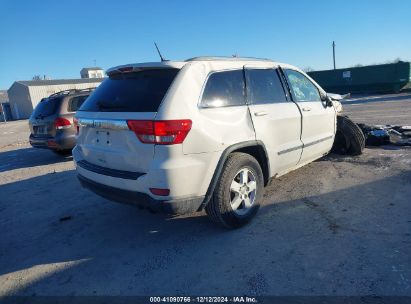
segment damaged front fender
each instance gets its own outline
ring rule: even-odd
[[[330,99],[337,114],[341,114],[343,111],[341,100],[349,98],[351,96],[350,93],[343,95],[331,93],[327,93],[327,97]]]

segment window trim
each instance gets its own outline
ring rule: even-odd
[[[246,85],[244,76],[244,68],[231,68],[233,69],[228,69],[213,71],[209,72],[206,77],[203,83],[200,93],[199,99],[197,103],[197,107],[201,110],[206,109],[216,109],[220,108],[239,107],[248,106],[246,92]],[[201,105],[204,93],[204,91],[209,79],[213,74],[225,72],[229,72],[231,71],[241,71],[242,73],[242,78],[244,86],[243,92],[244,100],[244,104],[240,105],[228,105],[216,107],[211,107],[203,106]]]
[[[270,105],[278,103],[283,103],[292,101],[288,95],[287,91],[284,85],[280,71],[281,67],[280,66],[274,67],[246,67],[246,66],[243,68],[244,72],[244,78],[246,94],[246,104],[249,105],[259,105],[263,104]],[[247,81],[246,74],[246,70],[274,70],[274,71],[277,75],[284,94],[286,99],[286,101],[282,102],[260,103],[254,103],[249,100],[248,91]]]

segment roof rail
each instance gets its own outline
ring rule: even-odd
[[[59,96],[72,94],[76,93],[85,92],[90,92],[96,89],[94,88],[96,87],[91,87],[93,88],[77,89],[71,89],[65,90],[51,94],[49,97],[55,97]]]
[[[219,56],[198,56],[200,57],[195,57],[185,60],[186,62],[195,61],[271,61],[273,60],[265,58],[247,57],[239,57]]]

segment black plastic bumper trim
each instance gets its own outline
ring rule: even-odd
[[[108,176],[125,179],[135,180],[139,178],[141,176],[145,174],[145,173],[127,171],[112,169],[96,165],[89,162],[85,160],[80,161],[76,164],[86,170],[96,173]]]
[[[144,193],[120,189],[98,183],[78,174],[78,178],[82,186],[86,188],[100,196],[112,201],[139,206],[156,212],[160,212],[170,214],[182,214],[193,213],[199,211],[205,196],[176,200],[157,200]]]

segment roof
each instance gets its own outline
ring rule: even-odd
[[[216,56],[201,56],[197,57],[194,57],[186,60],[186,62],[197,61],[261,61],[268,62],[266,61],[272,62],[272,60],[264,58],[246,57],[234,57]]]
[[[101,82],[105,79],[103,78],[84,78],[80,79],[67,79],[47,80],[41,80],[21,81],[15,81],[18,83],[27,86],[41,86],[56,85],[71,84],[92,83]]]
[[[117,66],[111,68],[106,71],[107,74],[123,68],[132,68],[137,71],[137,70],[147,68],[153,69],[168,68],[176,68],[181,69],[185,65],[191,62],[205,62],[209,63],[213,62],[220,63],[225,63],[229,64],[234,63],[258,63],[258,62],[267,64],[267,63],[271,64],[275,62],[268,59],[264,59],[249,57],[233,57],[211,56],[202,56],[188,59],[184,61],[175,61],[167,60],[159,62],[134,63]]]
[[[81,71],[85,70],[86,71],[102,70],[104,70],[100,67],[85,67],[84,69],[83,67]]]
[[[0,90],[0,103],[4,103],[9,101],[7,91],[5,90]]]

